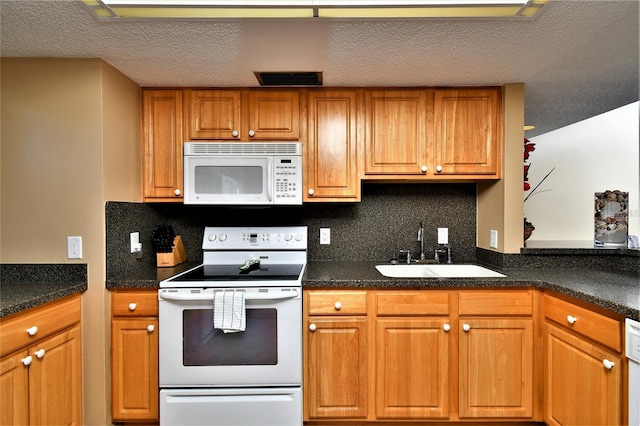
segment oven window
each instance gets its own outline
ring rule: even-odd
[[[221,330],[213,328],[213,309],[183,310],[183,366],[222,366],[245,365],[276,365],[278,361],[277,356],[277,309],[246,309],[246,331],[236,333],[225,333]]]
[[[194,185],[196,194],[261,194],[263,190],[263,168],[259,166],[195,166],[195,178]]]

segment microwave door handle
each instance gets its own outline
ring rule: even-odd
[[[271,203],[273,198],[272,194],[273,178],[272,170],[274,158],[267,158],[267,192],[268,202]]]
[[[213,301],[213,293],[199,294],[194,294],[186,293],[188,294],[176,293],[160,293],[159,299],[171,301]],[[298,289],[291,292],[271,293],[250,293],[245,295],[245,300],[279,300],[290,299],[298,297]]]

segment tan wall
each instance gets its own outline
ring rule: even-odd
[[[523,245],[523,169],[524,83],[514,83],[503,86],[504,135],[503,152],[503,179],[497,182],[478,184],[477,209],[477,246],[486,249],[504,253],[518,253]],[[498,248],[490,248],[490,230],[498,230]]]
[[[83,345],[84,425],[100,425],[109,423],[108,369],[108,299],[105,287],[105,262],[104,203],[107,196],[130,201],[140,201],[139,183],[139,87],[99,59],[71,59],[1,58],[1,76],[2,124],[0,146],[1,169],[0,244],[0,263],[84,263],[88,264],[88,290],[83,295]],[[66,238],[70,235],[80,235],[83,240],[83,260],[66,259]]]

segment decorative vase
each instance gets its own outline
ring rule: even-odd
[[[527,239],[531,236],[535,228],[531,222],[528,222],[526,218],[524,218],[524,247],[526,247],[526,243]]]

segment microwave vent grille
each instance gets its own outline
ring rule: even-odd
[[[302,155],[302,148],[301,143],[297,142],[287,143],[204,143],[184,143],[184,154],[187,155]]]

